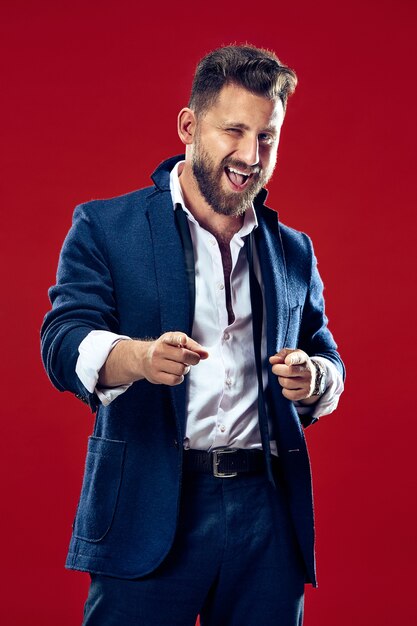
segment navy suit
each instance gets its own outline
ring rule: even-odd
[[[155,570],[169,552],[174,537],[179,506],[186,413],[184,384],[173,387],[154,385],[145,380],[138,381],[108,407],[100,406],[96,396],[85,389],[75,373],[79,345],[91,330],[107,330],[137,338],[155,338],[171,330],[190,332],[191,324],[184,253],[176,226],[169,185],[169,173],[179,156],[162,163],[153,175],[154,186],[113,199],[86,203],[76,208],[72,227],[61,251],[57,283],[49,292],[53,308],[46,316],[42,330],[42,354],[49,377],[58,390],[70,390],[97,411],[93,435],[90,439],[83,486],[67,561],[67,567],[127,579],[142,576]],[[343,367],[325,317],[321,283],[309,237],[279,223],[275,212],[264,206],[265,192],[261,192],[255,203],[259,224],[255,237],[265,291],[268,356],[285,347],[299,347],[309,354],[327,357],[344,374]],[[294,526],[305,564],[308,580],[315,584],[313,511],[309,460],[303,431],[313,420],[307,417],[302,425],[292,402],[284,398],[275,376],[269,371],[267,399],[280,459],[287,498]],[[267,424],[260,424],[269,477],[273,480]]]

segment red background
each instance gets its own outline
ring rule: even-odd
[[[53,283],[59,249],[70,224],[74,204],[90,199],[116,195],[148,184],[150,171],[164,158],[182,150],[174,126],[178,109],[186,103],[194,66],[203,53],[221,44],[246,41],[273,49],[298,72],[300,84],[290,104],[281,142],[278,170],[270,187],[270,204],[280,211],[281,219],[313,236],[325,284],[330,324],[348,368],[347,388],[340,409],[307,431],[314,471],[318,534],[319,590],[308,589],[305,626],[387,625],[409,623],[416,611],[414,586],[416,555],[415,445],[416,423],[415,357],[412,347],[415,336],[415,189],[416,103],[415,62],[416,3],[409,0],[355,0],[340,5],[328,0],[288,2],[236,2],[147,4],[114,0],[61,2],[2,0],[0,24],[4,160],[1,171],[2,369],[1,435],[2,525],[0,622],[6,626],[74,626],[79,623],[88,582],[87,575],[64,571],[63,564],[81,481],[87,437],[93,424],[87,408],[68,394],[59,394],[49,383],[39,360],[38,330],[48,305],[46,290]]]

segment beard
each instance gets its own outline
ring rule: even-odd
[[[229,157],[224,158],[217,167],[214,160],[201,145],[198,135],[195,139],[192,161],[192,170],[201,194],[213,211],[219,214],[229,216],[240,216],[251,206],[254,199],[264,185],[268,182],[272,175],[274,166],[265,171],[258,166],[249,167],[245,163]],[[225,172],[225,167],[232,167],[245,172],[252,172],[245,189],[241,191],[223,191],[221,179]]]

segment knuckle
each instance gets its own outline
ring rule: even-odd
[[[151,351],[150,354],[150,361],[153,367],[156,363],[160,358],[161,360],[163,353],[163,347],[159,345],[155,345]]]

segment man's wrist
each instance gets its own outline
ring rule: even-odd
[[[319,400],[321,396],[325,393],[326,389],[326,371],[322,364],[316,361],[312,358],[310,360],[312,365],[314,369],[314,384],[312,389],[310,395],[303,399],[299,401],[299,405],[306,406],[310,406],[316,404]]]
[[[99,385],[104,388],[108,387],[112,388],[118,386],[132,384],[132,383],[145,378],[144,369],[144,359],[150,342],[138,340],[122,340],[115,345],[108,357],[99,374]]]
[[[315,370],[315,382],[314,387],[311,394],[311,397],[315,397],[317,399],[325,393],[327,384],[326,375],[326,371],[322,364],[318,362],[311,358],[311,362]]]

